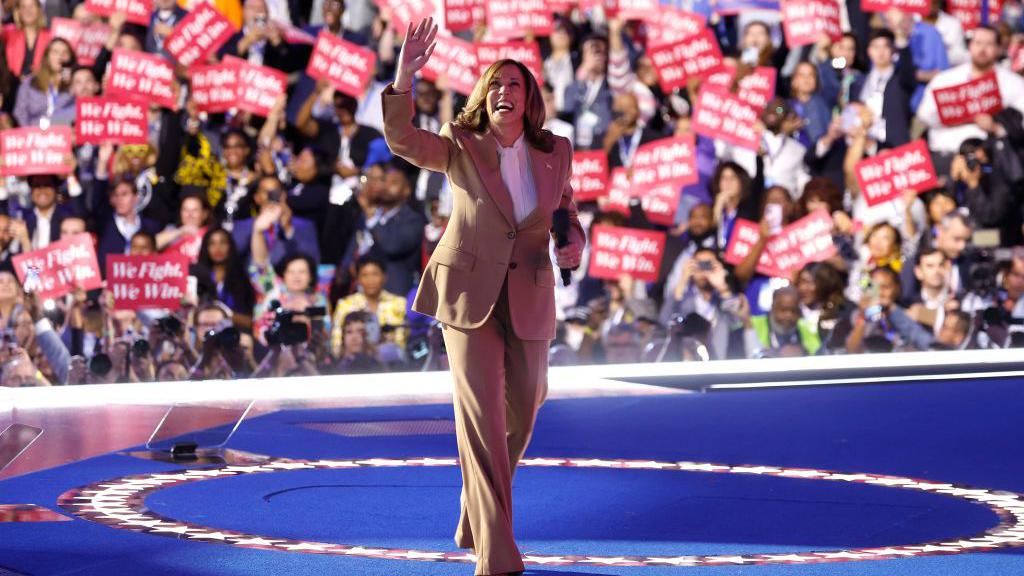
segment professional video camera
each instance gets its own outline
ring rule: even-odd
[[[303,311],[296,311],[283,308],[278,301],[272,301],[271,306],[275,315],[273,322],[266,332],[266,339],[269,345],[291,345],[304,343],[309,340],[311,328],[310,323],[315,320],[322,318],[327,314],[326,308],[322,306],[308,307]],[[296,321],[296,318],[306,318],[311,322]]]

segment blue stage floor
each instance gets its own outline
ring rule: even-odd
[[[514,483],[515,528],[521,551],[542,564],[529,565],[527,574],[720,575],[1024,575],[1024,531],[984,547],[981,533],[1017,522],[978,501],[989,499],[1018,511],[1015,496],[997,491],[1024,492],[1024,448],[1020,439],[1024,381],[989,379],[934,383],[831,387],[549,401],[541,410],[535,436]],[[224,476],[178,476],[174,465],[113,454],[0,482],[0,504],[36,504],[93,520],[0,524],[0,567],[25,574],[105,574],[250,575],[255,574],[424,575],[473,574],[473,563],[370,558],[364,551],[465,556],[452,544],[460,485],[454,435],[445,431],[453,415],[450,404],[383,408],[284,411],[245,421],[228,447],[279,459],[260,468],[215,466]],[[407,422],[409,430],[433,423],[434,435],[347,436],[323,431],[334,423]],[[68,492],[86,486],[110,493],[97,501],[95,492]],[[963,492],[945,483],[989,492]],[[733,468],[703,467],[698,463],[716,463]]]

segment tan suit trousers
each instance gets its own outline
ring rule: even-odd
[[[463,483],[460,520],[455,535],[455,543],[461,548],[473,548],[477,558],[476,576],[522,571],[524,566],[513,536],[512,477],[531,437],[537,412],[547,395],[548,340],[520,340],[514,333],[509,312],[506,280],[490,318],[480,328],[465,330],[444,325],[443,334],[454,382],[454,407],[457,439]]]

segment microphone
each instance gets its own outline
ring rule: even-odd
[[[566,208],[559,208],[553,212],[552,231],[555,235],[556,245],[557,249],[569,245],[569,230],[570,226],[569,213]],[[571,281],[571,273],[573,269],[560,268],[563,286],[568,286]]]

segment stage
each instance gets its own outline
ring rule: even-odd
[[[525,460],[514,478],[515,531],[529,574],[712,575],[909,575],[1024,574],[1024,445],[1020,442],[1024,368],[1015,351],[949,354],[941,353],[551,369],[551,389]],[[42,427],[45,433],[0,478],[0,518],[25,520],[0,523],[0,574],[233,574],[472,575],[474,557],[453,545],[460,484],[447,373],[309,379],[0,390],[0,430],[13,422]],[[236,417],[249,410],[227,444],[222,461],[172,462],[143,448],[151,432],[175,403],[175,433],[203,429],[197,440],[228,436]]]

